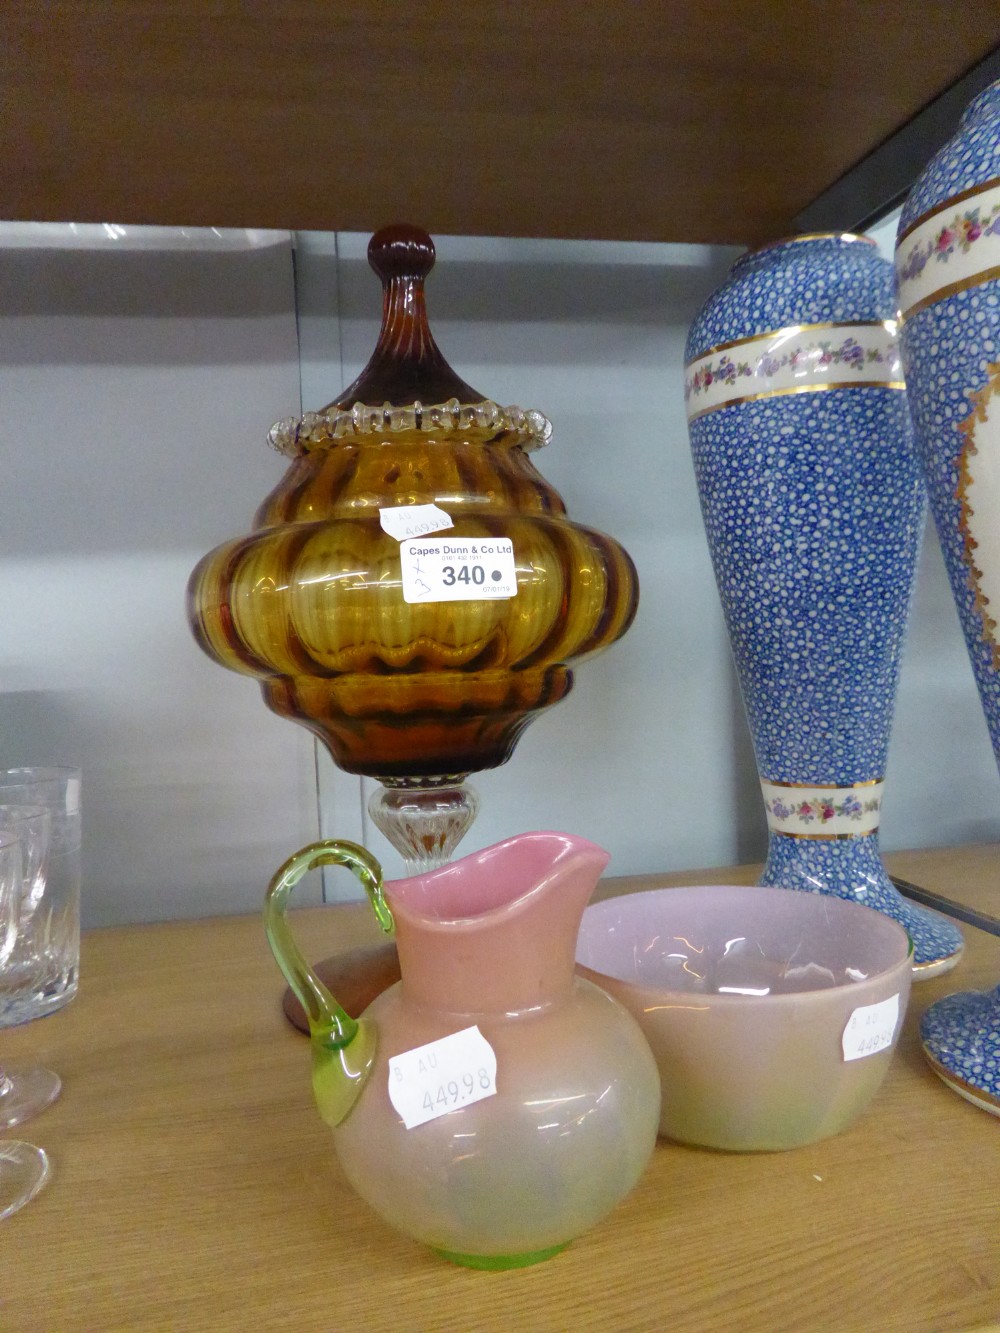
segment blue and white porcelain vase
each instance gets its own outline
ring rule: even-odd
[[[951,921],[902,897],[880,861],[878,827],[901,652],[923,525],[925,495],[913,449],[897,344],[892,267],[868,238],[837,234],[792,238],[741,258],[695,320],[687,342],[685,390],[690,436],[704,522],[755,750],[769,832],[768,856],[761,883],[852,898],[902,922],[914,941],[915,975],[924,979],[953,967],[962,950],[962,935]]]
[[[902,323],[901,342],[918,453],[923,467],[935,522],[997,760],[1000,766],[1000,84],[994,84],[971,102],[956,136],[929,164],[911,191],[900,220],[895,255]],[[936,1072],[962,1096],[1000,1115],[1000,987],[990,994],[954,994],[930,1007],[922,1021],[923,1046]]]

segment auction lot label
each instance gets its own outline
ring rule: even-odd
[[[451,536],[437,539],[420,538],[403,541],[400,546],[404,600],[408,603],[426,603],[450,601],[508,599],[517,595],[517,583],[512,540],[505,538],[461,538]]]

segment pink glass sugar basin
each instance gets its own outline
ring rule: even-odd
[[[903,1022],[910,991],[912,946],[905,930],[880,912],[826,895],[764,887],[692,886],[625,895],[591,905],[585,911],[577,945],[578,971],[624,1004],[638,1021],[655,1055],[662,1083],[660,1134],[683,1142],[736,1151],[787,1149],[843,1131],[872,1100],[888,1069]]]

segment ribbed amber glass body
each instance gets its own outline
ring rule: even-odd
[[[254,533],[227,543],[205,557],[192,574],[189,607],[195,633],[205,650],[225,666],[260,677],[267,706],[315,731],[344,770],[383,778],[476,772],[505,762],[525,725],[541,710],[563,699],[573,683],[570,665],[612,643],[626,630],[636,610],[637,584],[634,566],[624,550],[607,536],[568,521],[561,498],[537,473],[516,431],[427,433],[417,430],[339,438],[298,457],[256,515]],[[509,537],[516,553],[517,595],[509,600],[408,604],[402,596],[399,542],[380,528],[380,507],[434,502],[452,516],[454,537]]]
[[[373,237],[368,255],[383,284],[383,322],[377,346],[365,370],[336,403],[297,422],[278,423],[270,438],[293,461],[280,484],[259,508],[251,535],[225,543],[203,559],[190,577],[189,612],[195,635],[207,653],[225,666],[260,678],[267,706],[315,731],[344,770],[391,780],[465,774],[501,764],[509,757],[521,731],[538,712],[564,698],[572,684],[571,664],[609,645],[629,627],[639,594],[633,562],[612,538],[568,521],[562,500],[537,472],[527,453],[547,440],[550,426],[541,415],[497,406],[458,377],[438,350],[427,323],[422,282],[435,261],[431,238],[413,227],[391,227]],[[403,597],[400,542],[381,528],[381,510],[434,503],[451,518],[454,538],[508,538],[513,544],[517,591],[513,598],[409,603]]]

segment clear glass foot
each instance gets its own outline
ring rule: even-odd
[[[15,1140],[0,1140],[0,1219],[6,1218],[29,1202],[47,1182],[50,1172],[49,1159],[43,1150],[26,1142]]]
[[[447,775],[439,778],[413,779],[384,779],[369,801],[369,813],[376,826],[403,857],[407,875],[420,874],[446,864],[473,821],[479,809],[479,796],[464,780],[464,775]]]
[[[0,1129],[9,1129],[23,1122],[43,1110],[57,1098],[61,1089],[61,1081],[56,1073],[44,1068],[13,1069],[0,1067]]]

